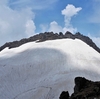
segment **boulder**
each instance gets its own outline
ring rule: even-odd
[[[61,98],[58,99],[100,99],[100,82],[99,81],[95,82],[89,80],[83,77],[76,77],[74,81],[75,81],[74,94],[73,92],[71,96],[66,95],[66,92],[63,91],[60,96]],[[67,92],[68,94],[68,91]],[[69,97],[66,97],[67,96]]]
[[[59,99],[69,99],[69,95],[68,91],[63,91],[60,96]]]

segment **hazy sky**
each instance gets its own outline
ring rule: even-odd
[[[31,36],[38,33],[48,31],[58,32],[62,32],[64,33],[67,31],[69,31],[73,33],[79,32],[87,36],[91,37],[96,44],[100,47],[100,0],[0,0],[0,46],[7,42],[15,40],[19,40],[22,38],[30,37]]]

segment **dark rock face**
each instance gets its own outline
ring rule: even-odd
[[[82,90],[85,86],[86,87],[89,82],[89,81],[84,78],[80,77],[76,77],[75,79],[75,83],[74,92],[76,93],[81,91],[81,88]]]
[[[59,98],[60,99],[100,99],[100,82],[94,82],[86,79],[82,77],[77,77],[76,76],[75,81],[74,93],[70,96],[66,98],[62,98],[60,97],[66,94],[62,92]]]
[[[59,99],[69,99],[69,95],[68,91],[63,91],[60,96]]]
[[[38,34],[33,36],[29,38],[25,38],[20,40],[21,41],[16,41],[5,43],[2,47],[1,45],[0,50],[1,52],[4,48],[9,47],[9,50],[11,48],[18,47],[23,44],[27,43],[28,42],[36,41],[37,43],[42,42],[48,40],[62,39],[65,38],[75,39],[76,38],[81,40],[88,44],[88,45],[92,47],[97,51],[100,53],[100,48],[98,48],[95,44],[89,37],[85,36],[84,36],[78,32],[79,33],[73,34],[72,33],[67,31],[64,35],[61,31],[58,35],[58,33],[48,32]]]

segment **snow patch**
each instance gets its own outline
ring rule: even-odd
[[[59,99],[59,97],[60,93],[64,90],[68,90],[71,94],[73,91],[74,83],[73,79],[77,76],[82,76],[95,81],[96,80],[100,80],[100,66],[99,68],[100,60],[100,54],[91,47],[82,41],[77,39],[74,40],[70,39],[60,39],[58,40],[52,40],[38,43],[32,42],[24,44],[19,47],[10,49],[7,48],[1,52],[0,53],[0,99],[50,99]]]

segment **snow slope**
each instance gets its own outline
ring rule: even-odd
[[[74,78],[77,76],[83,76],[89,79],[96,81],[96,80],[100,80],[100,54],[92,48],[82,41],[77,39],[73,40],[74,39],[60,39],[58,40],[53,40],[37,43],[33,42],[27,43],[19,47],[11,49],[6,48],[2,51],[0,53],[0,99],[59,99],[59,96],[62,91],[67,90],[71,93],[73,92],[74,82]]]

